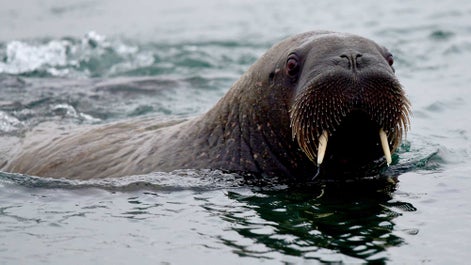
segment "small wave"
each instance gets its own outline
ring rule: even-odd
[[[0,72],[10,74],[18,74],[30,72],[37,70],[48,65],[52,75],[60,73],[59,68],[67,65],[67,46],[69,45],[67,41],[52,41],[44,44],[36,45],[26,43],[18,41],[13,41],[7,44],[3,62],[0,62]],[[56,72],[52,70],[56,68]]]
[[[17,130],[22,126],[22,122],[20,121],[16,118],[7,114],[7,113],[0,111],[0,133],[4,132],[8,133],[13,132]]]
[[[105,76],[115,72],[126,71],[138,67],[145,67],[153,64],[153,56],[150,52],[142,51],[136,46],[124,44],[120,41],[110,41],[105,37],[92,31],[88,33],[81,39],[65,38],[57,40],[41,41],[12,41],[0,47],[0,73],[38,77],[49,76],[58,76],[62,77],[67,76],[85,77],[90,76]]]
[[[242,73],[267,47],[265,43],[258,45],[248,43],[214,42],[178,43],[139,43],[124,40],[108,38],[91,30],[81,38],[64,38],[48,40],[32,40],[20,41],[16,40],[5,43],[0,43],[0,74],[5,74],[36,77],[104,77],[127,76],[181,75],[209,74],[214,75],[220,72],[231,75],[235,72]]]
[[[58,104],[53,106],[52,107],[52,111],[55,115],[59,115],[63,117],[71,118],[76,119],[81,121],[85,121],[89,123],[93,123],[100,122],[101,120],[92,116],[88,114],[79,112],[72,106],[68,104]]]
[[[348,179],[343,181],[325,180],[317,182],[303,182],[297,183],[291,182],[287,183],[281,179],[268,177],[258,177],[226,172],[220,170],[198,169],[183,169],[170,172],[155,172],[144,175],[129,176],[118,178],[93,179],[83,180],[61,178],[61,179],[38,177],[14,173],[0,172],[0,186],[11,185],[17,185],[27,188],[56,189],[72,190],[85,189],[100,189],[112,192],[129,192],[140,191],[167,192],[187,190],[200,191],[209,191],[223,189],[236,189],[245,187],[266,192],[277,192],[281,190],[295,190],[319,198],[328,194],[335,194],[342,193],[344,197],[348,194],[355,196],[368,194],[381,196],[388,195],[395,190],[396,179],[388,176],[382,176],[360,179]],[[360,188],[361,192],[357,192]]]
[[[234,188],[242,186],[245,182],[243,177],[237,174],[225,173],[219,170],[178,170],[168,173],[156,172],[145,175],[140,175],[117,178],[82,180],[57,179],[37,177],[20,174],[0,172],[0,186],[7,183],[19,185],[30,188],[61,189],[72,189],[70,190],[89,188],[96,188],[111,191],[129,192],[137,190],[165,191],[188,190],[213,190],[223,188]]]

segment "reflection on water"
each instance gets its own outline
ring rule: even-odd
[[[64,255],[58,261],[66,263],[76,258],[74,252],[83,252],[82,258],[84,262],[101,253],[109,254],[126,245],[131,249],[146,253],[157,251],[159,257],[149,257],[150,260],[166,261],[179,263],[179,256],[172,256],[176,250],[189,255],[205,251],[206,257],[218,256],[218,260],[236,260],[242,258],[246,261],[279,260],[295,263],[305,259],[311,259],[323,262],[355,262],[374,261],[382,263],[388,260],[388,250],[406,243],[395,228],[395,219],[405,213],[416,211],[414,205],[392,198],[397,184],[380,180],[292,188],[277,184],[262,187],[243,185],[237,177],[217,171],[183,172],[176,174],[155,174],[118,180],[76,181],[36,178],[14,174],[0,173],[0,184],[3,189],[3,197],[0,201],[0,242],[30,242],[36,246],[33,250],[22,249],[15,252],[45,257],[51,246]],[[413,236],[419,231],[411,229],[405,232]],[[118,256],[108,259],[116,262]],[[45,264],[52,260],[44,258]],[[234,188],[228,188],[230,182]],[[7,246],[0,244],[7,251]]]
[[[250,194],[240,194],[237,190],[228,192],[227,196],[239,204],[228,206],[216,205],[209,203],[202,206],[212,213],[217,212],[222,219],[231,224],[230,228],[244,238],[232,238],[221,235],[220,240],[242,256],[250,256],[271,259],[273,252],[313,259],[321,261],[343,261],[346,257],[372,261],[387,261],[387,248],[404,244],[403,239],[393,233],[395,224],[394,219],[404,211],[416,211],[415,207],[409,203],[392,200],[391,193],[395,188],[393,184],[363,182],[334,187],[326,186],[311,190],[288,189],[276,190],[257,190]]]

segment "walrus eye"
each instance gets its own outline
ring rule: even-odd
[[[297,56],[293,54],[294,55],[289,56],[286,65],[286,72],[289,76],[293,77],[296,76],[299,70],[299,65]]]
[[[386,59],[389,65],[392,66],[394,62],[394,59],[392,54],[388,54],[387,58]]]

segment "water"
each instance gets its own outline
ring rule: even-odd
[[[234,81],[270,46],[286,36],[313,29],[327,29],[354,33],[368,37],[390,48],[395,56],[395,69],[413,105],[412,128],[390,172],[398,176],[399,184],[371,186],[375,183],[352,183],[339,187],[288,187],[276,184],[247,185],[237,176],[216,171],[182,171],[133,176],[118,180],[82,181],[53,180],[0,172],[0,260],[2,264],[156,264],[240,264],[319,263],[324,262],[362,263],[370,261],[398,264],[465,264],[470,259],[471,229],[468,224],[471,217],[470,150],[471,76],[467,67],[471,59],[471,3],[462,0],[425,3],[418,1],[335,1],[197,1],[78,1],[3,1],[0,17],[0,139],[3,145],[13,145],[25,131],[44,122],[71,127],[145,116],[167,119],[187,117],[205,112],[223,95]]]

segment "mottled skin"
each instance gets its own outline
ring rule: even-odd
[[[300,110],[300,98],[307,89],[316,90],[314,84],[326,82],[334,86],[334,93],[317,93],[315,97],[337,97],[335,93],[347,93],[343,100],[350,101],[352,109],[368,108],[367,99],[358,99],[377,92],[361,94],[363,73],[373,73],[380,77],[380,83],[385,80],[396,85],[379,86],[378,90],[390,90],[388,86],[394,87],[394,93],[386,97],[386,101],[372,107],[385,109],[387,114],[391,104],[400,109],[386,129],[390,131],[392,150],[398,145],[402,132],[402,128],[407,126],[408,103],[394,75],[388,51],[370,40],[354,35],[326,32],[308,32],[287,39],[272,47],[238,80],[221,100],[206,114],[186,121],[161,123],[147,119],[120,122],[107,125],[85,127],[70,131],[53,133],[48,129],[41,133],[34,132],[26,136],[22,148],[3,166],[2,170],[46,177],[86,179],[91,178],[117,177],[161,171],[170,171],[178,169],[219,169],[257,175],[274,176],[295,180],[309,179],[316,175],[319,166],[305,155],[309,148],[315,149],[319,130],[331,129],[338,125],[317,121],[329,116],[329,106],[312,121],[312,135],[308,145],[293,128],[304,123],[292,120],[299,114],[292,108],[296,104]],[[366,118],[359,117],[359,127],[365,124],[368,145],[357,152],[366,158],[357,160],[348,152],[342,153],[342,146],[336,146],[334,139],[332,152],[328,150],[320,171],[325,175],[344,173],[341,168],[344,164],[347,173],[381,159],[382,155],[376,139],[377,134],[370,131],[384,125],[383,118],[373,118],[374,114],[365,114]],[[308,97],[306,105],[313,105],[326,100]],[[342,139],[349,137],[347,132],[337,143],[348,144],[357,140]],[[344,78],[355,83],[334,83]],[[351,116],[350,123],[356,124],[356,114]],[[295,64],[288,58],[294,54],[296,58]],[[328,86],[318,86],[329,92]],[[373,95],[374,101],[383,96]],[[359,148],[355,144],[345,148]],[[346,125],[349,131],[352,125]]]

